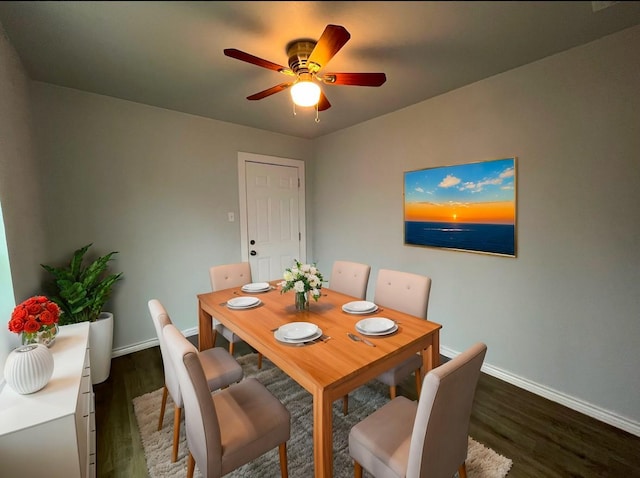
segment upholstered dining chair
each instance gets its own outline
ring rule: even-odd
[[[371,267],[365,264],[355,262],[343,261],[335,261],[332,268],[329,283],[329,289],[348,295],[356,297],[360,299],[365,299]]]
[[[168,393],[174,402],[174,418],[172,462],[177,461],[181,416],[183,402],[179,382],[162,333],[162,328],[172,322],[165,308],[158,299],[153,299],[148,302],[148,306],[159,342],[164,371],[165,382],[158,425],[158,430],[162,429]],[[205,375],[209,390],[213,391],[222,388],[243,379],[243,369],[235,359],[225,350],[221,348],[212,348],[202,352],[200,358]]]
[[[367,290],[371,267],[369,265],[355,262],[345,261],[335,261],[332,268],[328,287],[332,290],[361,299],[365,299]],[[345,416],[348,412],[348,395],[343,396],[343,413]]]
[[[197,349],[170,323],[163,330],[177,374],[183,395],[185,411],[185,426],[189,456],[186,477],[192,478],[196,463],[205,478],[218,478],[255,459],[275,447],[279,447],[281,478],[288,478],[286,443],[290,436],[290,412],[256,378],[249,378],[216,393],[210,393]]]
[[[391,308],[420,318],[426,319],[432,280],[427,276],[406,272],[384,269],[380,269],[376,281],[374,295],[374,302],[380,306]],[[391,399],[395,398],[397,393],[397,385],[413,371],[415,375],[416,391],[420,396],[422,359],[421,355],[417,354],[398,365],[380,375],[376,378],[390,387],[390,395]]]
[[[213,292],[224,289],[238,287],[252,282],[251,270],[249,262],[241,262],[210,267],[209,272]],[[229,353],[233,356],[234,350],[234,345],[243,340],[213,317],[214,336],[213,341],[214,345],[218,332],[229,342]],[[262,368],[262,354],[258,352],[258,369]]]
[[[374,291],[374,301],[377,305],[393,309],[421,318],[426,319],[431,286],[431,281],[429,277],[417,274],[386,269],[379,269]],[[417,395],[420,395],[422,358],[420,354],[415,354],[396,366],[379,375],[376,379],[389,386],[391,400],[397,396],[397,385],[414,371]],[[343,399],[343,410],[346,415],[348,408],[348,399],[346,395]]]
[[[400,396],[392,400],[353,427],[349,435],[349,452],[354,461],[354,477],[361,478],[363,468],[377,478],[427,478],[452,478],[457,470],[460,478],[466,478],[466,465],[469,425],[474,396],[487,348],[484,343],[478,343],[453,359],[427,373],[418,402]]]

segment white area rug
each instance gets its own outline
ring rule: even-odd
[[[238,359],[244,370],[246,377],[254,376],[279,398],[291,413],[291,435],[288,445],[289,478],[307,478],[313,475],[312,436],[312,396],[267,360],[263,361],[263,370],[257,371],[257,354],[249,354]],[[150,478],[171,478],[186,476],[187,450],[183,419],[181,427],[181,439],[177,463],[171,463],[173,404],[170,397],[167,404],[162,431],[157,430],[158,419],[162,395],[162,388],[134,399],[133,404],[145,453]],[[374,381],[349,394],[349,414],[345,417],[342,413],[342,400],[334,402],[334,477],[339,478],[351,478],[353,474],[353,465],[348,453],[348,435],[350,428],[389,400],[387,387]],[[502,478],[506,476],[513,462],[470,438],[467,465],[468,478]],[[225,476],[231,478],[267,478],[280,476],[278,452],[276,448],[254,461]],[[194,477],[201,478],[197,465]]]

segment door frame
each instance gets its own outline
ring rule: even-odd
[[[300,239],[300,257],[298,258],[302,263],[306,262],[306,214],[305,199],[306,195],[305,180],[305,163],[301,160],[277,157],[245,152],[238,152],[238,170],[239,192],[239,214],[241,238],[241,259],[244,263],[249,261],[248,226],[247,211],[246,188],[246,162],[252,162],[270,164],[278,166],[285,166],[297,168],[299,185],[298,190],[298,212]]]

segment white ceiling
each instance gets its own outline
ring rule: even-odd
[[[640,2],[593,2],[613,5],[595,12],[590,1],[559,2],[187,2],[4,2],[0,2],[0,21],[32,79],[257,128],[311,139],[389,113],[432,97],[640,23]],[[287,80],[282,74],[223,56],[223,48],[235,48],[281,65],[287,66],[286,43],[298,38],[318,38],[327,24],[343,25],[352,37],[328,64],[323,72],[385,72],[388,81],[379,88],[331,85],[322,87],[333,107],[320,113],[320,123],[314,121],[316,111],[300,110],[295,118],[289,93],[284,91],[258,101],[248,101],[245,97]]]

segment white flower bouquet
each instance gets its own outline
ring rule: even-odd
[[[298,260],[294,260],[295,265],[285,270],[283,276],[284,280],[278,284],[282,287],[281,294],[291,290],[296,291],[296,303],[304,297],[311,295],[316,302],[321,294],[321,290],[324,279],[322,274],[317,268],[315,264],[301,264]]]

